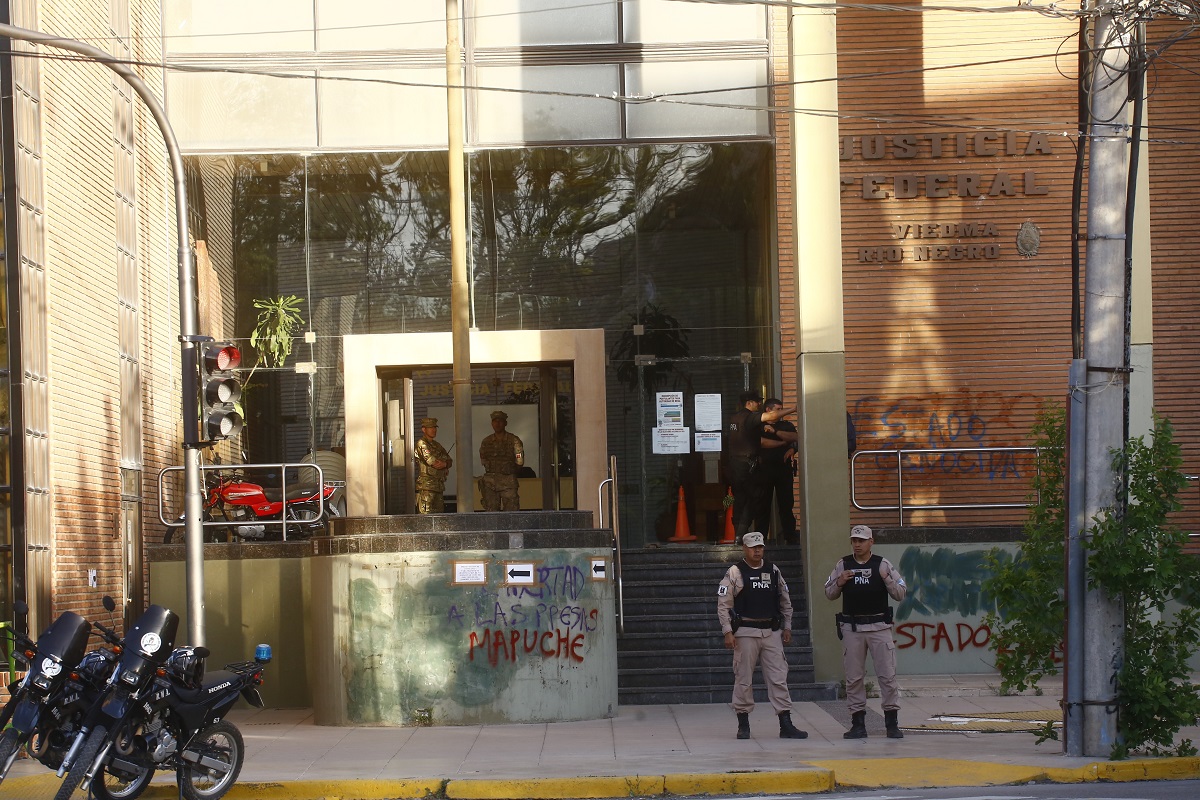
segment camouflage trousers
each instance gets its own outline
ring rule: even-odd
[[[418,490],[416,493],[416,498],[417,512],[422,514],[433,513],[444,513],[444,504],[443,493],[440,491]]]
[[[479,479],[479,483],[483,508],[487,511],[519,511],[520,507],[517,477],[513,475],[486,474]]]

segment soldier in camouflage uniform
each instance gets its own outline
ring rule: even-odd
[[[520,509],[517,474],[518,468],[524,464],[523,443],[519,437],[506,431],[507,416],[505,412],[497,410],[491,413],[491,423],[494,433],[484,438],[479,449],[480,459],[486,472],[480,480],[480,489],[484,511],[516,511]]]
[[[448,453],[436,439],[438,420],[434,418],[422,418],[421,425],[423,436],[417,440],[414,453],[414,459],[417,463],[416,493],[417,509],[418,513],[440,513],[444,511],[443,493],[448,472],[453,462]]]

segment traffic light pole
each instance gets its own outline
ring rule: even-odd
[[[178,144],[163,108],[148,86],[132,68],[109,53],[83,42],[6,24],[0,24],[0,37],[43,45],[76,53],[107,67],[128,83],[143,101],[158,125],[168,153],[175,187],[177,224],[179,305],[182,382],[182,418],[185,432],[184,453],[186,569],[187,606],[189,643],[197,647],[205,644],[203,585],[202,514],[203,500],[197,430],[199,411],[195,350],[198,333],[198,301],[195,276],[188,236],[187,196],[183,163]]]

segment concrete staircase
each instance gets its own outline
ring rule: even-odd
[[[730,544],[671,545],[622,552],[625,633],[618,638],[618,700],[622,705],[729,702],[733,682],[731,653],[725,649],[716,615],[716,589],[725,570],[742,556],[742,548]],[[837,685],[815,682],[804,582],[799,547],[770,547],[766,556],[778,565],[788,583],[794,608],[792,643],[786,649],[790,665],[789,683],[794,701],[836,700]],[[756,700],[767,700],[760,676],[756,676]]]

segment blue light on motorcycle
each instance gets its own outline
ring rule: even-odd
[[[255,653],[255,661],[259,663],[269,663],[272,659],[272,649],[270,645],[265,643],[261,643],[256,646]]]

